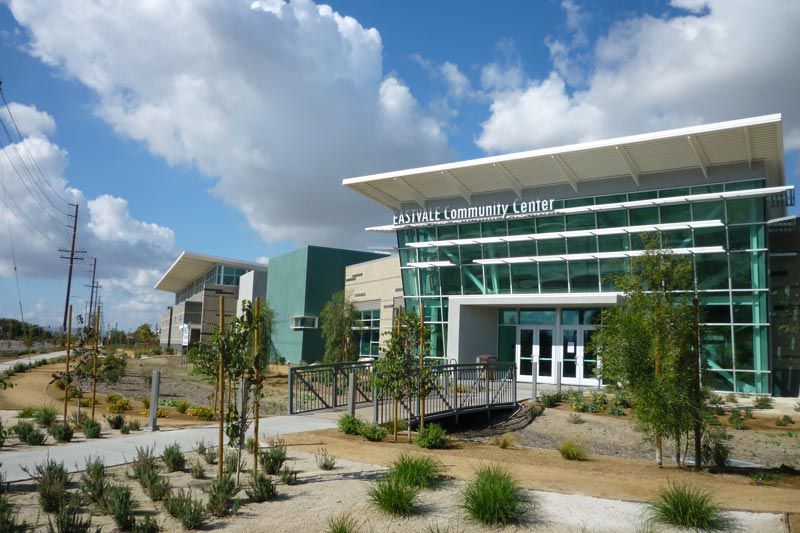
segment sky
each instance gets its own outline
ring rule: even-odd
[[[8,107],[0,110],[10,136],[1,131],[0,316],[19,317],[15,262],[26,320],[59,327],[63,316],[67,267],[57,249],[68,246],[68,203],[79,204],[78,248],[86,251],[76,269],[71,304],[81,312],[89,295],[88,267],[95,256],[106,322],[124,329],[158,321],[173,295],[153,291],[153,285],[182,249],[258,262],[309,243],[361,249],[392,244],[362,228],[387,223],[387,210],[341,186],[342,178],[436,163],[772,113],[783,113],[787,180],[795,184],[800,173],[800,69],[796,69],[800,43],[800,3],[780,0],[562,1],[398,1],[346,0],[317,4],[309,0],[143,0],[139,2],[72,0],[0,0],[0,76]]]

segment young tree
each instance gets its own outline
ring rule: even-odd
[[[158,342],[158,338],[151,328],[149,324],[141,324],[134,332],[132,335],[134,340],[136,343],[149,345],[154,344]]]
[[[617,277],[616,285],[625,296],[622,304],[603,310],[603,325],[593,337],[592,346],[603,360],[599,375],[608,383],[616,383],[629,392],[634,400],[634,413],[640,427],[654,442],[658,467],[662,464],[662,437],[674,439],[676,446],[676,461],[681,462],[680,449],[688,434],[702,419],[702,401],[698,384],[699,376],[699,322],[697,306],[693,305],[693,271],[691,258],[657,248],[658,240],[652,239],[646,243],[647,250],[643,256],[632,258],[631,273]]]
[[[325,354],[323,360],[328,363],[354,361],[358,359],[358,349],[356,329],[358,322],[358,314],[353,304],[345,295],[343,291],[335,292],[322,309],[320,317],[322,332],[325,343]]]
[[[386,333],[387,338],[384,356],[376,360],[373,367],[373,380],[378,389],[382,391],[394,400],[394,437],[397,441],[397,404],[405,400],[408,404],[408,433],[410,438],[411,407],[410,403],[412,398],[420,392],[422,383],[427,383],[429,376],[427,369],[421,367],[419,360],[419,349],[421,341],[422,330],[419,317],[411,312],[397,315],[395,324],[391,331]]]

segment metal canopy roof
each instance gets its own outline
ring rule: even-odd
[[[521,199],[523,189],[568,183],[575,191],[580,191],[581,182],[628,176],[637,186],[641,175],[694,168],[699,168],[707,178],[710,166],[765,161],[768,185],[783,185],[785,181],[781,114],[774,114],[725,122],[536,150],[344,179],[343,184],[389,208],[399,210],[403,204],[415,203],[425,208],[426,201],[459,196],[471,204],[473,194],[513,191]]]
[[[196,279],[213,266],[219,264],[232,267],[261,271],[267,271],[268,267],[263,264],[213,256],[186,251],[183,251],[157,283],[154,288],[166,292],[178,292]]]

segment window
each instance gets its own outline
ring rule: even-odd
[[[291,329],[295,330],[304,329],[318,329],[318,317],[312,316],[292,316],[290,319],[290,325]]]
[[[352,329],[356,330],[360,356],[366,356],[375,357],[379,355],[380,345],[380,309],[374,309],[360,312],[357,326]]]

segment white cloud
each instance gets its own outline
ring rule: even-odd
[[[5,225],[10,225],[18,271],[24,285],[31,280],[64,280],[67,272],[66,262],[59,260],[58,248],[68,248],[70,240],[66,201],[79,204],[78,248],[88,252],[83,261],[76,262],[73,278],[73,295],[85,294],[82,287],[89,275],[89,256],[98,257],[98,273],[107,310],[106,316],[120,323],[121,327],[131,327],[143,322],[152,322],[170,299],[170,295],[154,292],[152,286],[174,257],[173,245],[174,235],[171,229],[152,223],[140,221],[130,216],[126,199],[105,195],[87,201],[81,191],[69,186],[64,174],[68,161],[68,153],[43,135],[44,131],[55,131],[55,121],[47,114],[32,107],[11,102],[9,106],[21,129],[23,120],[29,127],[30,137],[25,137],[25,142],[7,146],[0,151],[0,174],[6,195],[0,186],[0,225],[3,235],[0,239],[0,279],[14,276],[12,255]],[[26,319],[60,325],[64,296],[53,294],[54,301],[37,299],[32,307],[22,292]],[[72,301],[77,314],[83,311],[83,302],[78,299]],[[30,129],[30,117],[37,117],[37,123],[49,126]],[[38,170],[28,158],[28,149],[38,165]],[[6,200],[11,207],[5,208]]]
[[[386,211],[340,185],[342,177],[443,161],[447,156],[447,141],[440,122],[423,109],[399,77],[383,73],[382,44],[378,31],[308,0],[281,1],[209,0],[170,2],[85,3],[81,1],[11,0],[9,5],[17,21],[31,32],[30,53],[87,85],[98,97],[96,112],[122,135],[145,143],[152,152],[177,165],[193,165],[207,175],[217,178],[212,192],[239,209],[265,240],[363,246],[371,236],[361,231],[367,219],[383,220]]]
[[[21,104],[14,102],[9,102],[8,106],[11,112],[10,115],[4,107],[0,108],[0,116],[10,130],[13,131],[14,121],[23,136],[29,136],[33,135],[44,136],[52,135],[56,129],[56,125],[54,119],[48,113],[40,111],[34,106]]]
[[[554,71],[544,78],[519,80],[519,70],[514,67],[507,71],[495,65],[487,65],[484,86],[491,90],[491,115],[483,124],[476,143],[487,152],[506,152],[715,121],[779,112],[784,114],[787,149],[800,148],[800,70],[794,67],[800,47],[800,3],[776,0],[753,3],[731,0],[682,0],[672,5],[684,9],[677,15],[656,18],[648,15],[621,21],[596,42],[581,74],[587,82],[579,88],[570,86],[570,79],[554,59]],[[513,81],[504,86],[501,81],[505,75]]]

